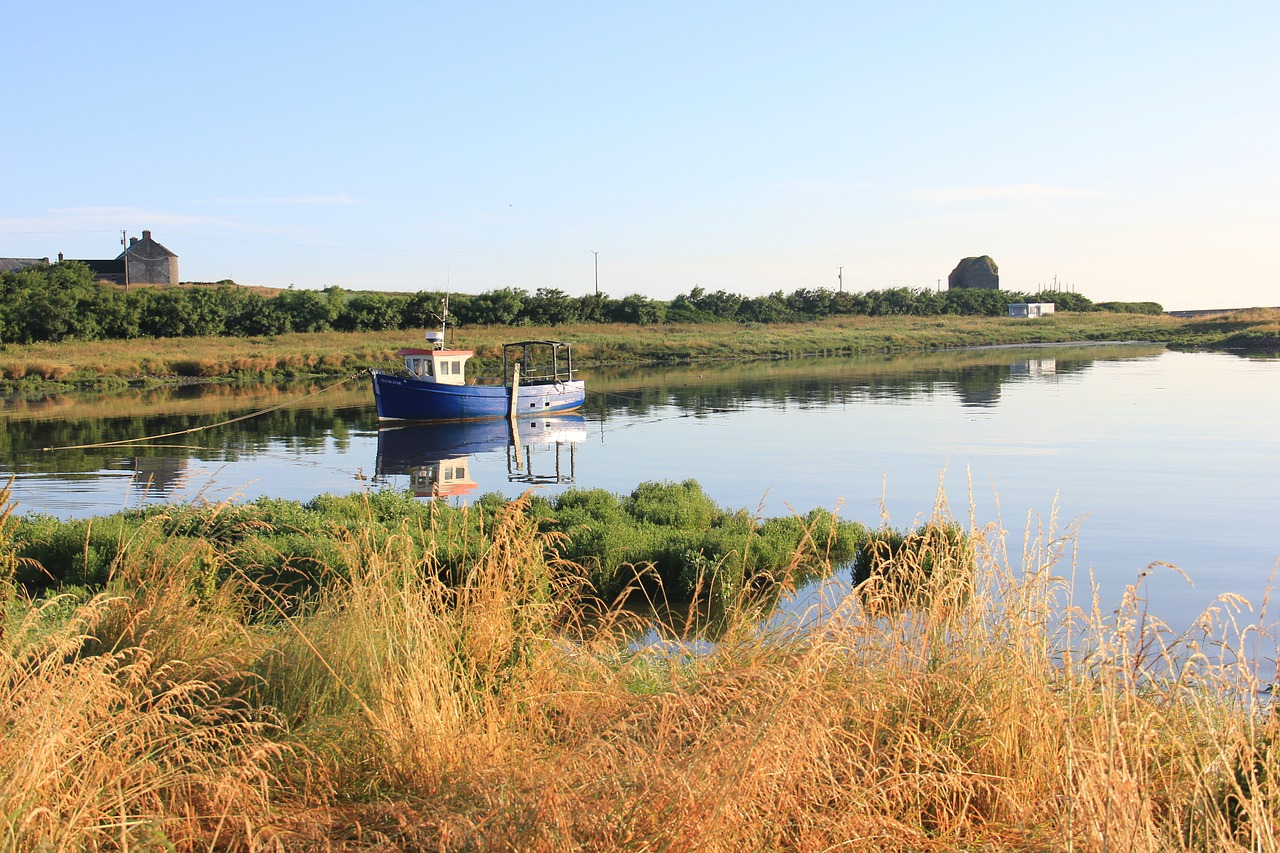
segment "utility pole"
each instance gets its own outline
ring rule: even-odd
[[[843,292],[842,276],[843,266],[838,267],[838,292]]]
[[[598,251],[593,250],[592,253],[594,257],[595,273],[595,294],[599,296],[598,273]]]

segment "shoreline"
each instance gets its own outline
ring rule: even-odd
[[[515,337],[546,337],[572,342],[577,367],[674,364],[999,347],[1147,343],[1182,350],[1202,350],[1266,356],[1280,354],[1280,309],[1253,310],[1198,319],[1108,313],[1062,314],[1030,320],[999,317],[938,316],[836,317],[805,324],[689,324],[649,325],[600,324],[553,327],[485,327],[450,329],[451,346],[474,350],[479,372],[500,355],[502,343]],[[0,398],[75,390],[101,390],[225,382],[264,382],[285,379],[335,377],[399,363],[393,353],[418,337],[412,330],[393,330],[373,333],[297,333],[246,338],[180,338],[22,345],[0,344]]]

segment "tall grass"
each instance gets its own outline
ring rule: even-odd
[[[293,750],[281,742],[273,710],[250,701],[251,663],[260,653],[238,617],[232,587],[225,588],[215,600],[201,599],[189,589],[190,567],[174,564],[118,564],[119,572],[106,589],[93,595],[75,591],[35,601],[15,592],[7,604],[0,647],[0,850],[184,849],[253,846],[267,822],[277,766]],[[8,506],[7,488],[0,497]]]
[[[714,644],[669,625],[661,645],[633,642],[649,625],[627,611],[602,608],[556,555],[525,500],[485,517],[484,540],[432,550],[437,537],[479,536],[474,524],[405,526],[397,535],[367,535],[353,518],[335,554],[332,578],[308,601],[257,620],[238,607],[245,591],[226,580],[212,595],[193,593],[191,565],[147,563],[100,596],[15,602],[7,622],[1,671],[0,820],[6,847],[25,850],[156,846],[254,849],[777,850],[1280,850],[1275,716],[1258,692],[1259,656],[1275,654],[1266,611],[1224,596],[1189,630],[1175,635],[1148,614],[1139,577],[1118,603],[1071,600],[1074,531],[1053,518],[1031,529],[1014,555],[1001,528],[970,525],[966,536],[933,535],[881,555],[878,572],[891,577],[895,561],[929,567],[928,586],[961,593],[913,595],[894,608],[874,607],[855,589],[793,623],[762,620],[745,596]],[[470,555],[460,566],[440,562],[443,551]]]

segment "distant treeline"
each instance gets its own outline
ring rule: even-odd
[[[210,284],[125,289],[96,281],[88,267],[73,260],[0,273],[0,342],[23,343],[196,336],[257,336],[292,332],[367,331],[439,327],[444,293],[433,291],[399,294],[345,290],[335,285],[321,291],[289,288],[269,298],[228,280]],[[856,293],[817,288],[752,297],[695,287],[667,302],[635,294],[618,299],[600,293],[573,297],[556,288],[539,288],[532,294],[517,288],[503,288],[476,295],[450,294],[448,305],[450,325],[556,326],[578,323],[762,323],[805,322],[836,315],[1006,315],[1009,302],[1053,302],[1060,312],[1102,310],[1159,314],[1163,309],[1157,303],[1094,303],[1082,294],[1058,291],[1029,294],[1007,291],[947,290],[902,287]]]

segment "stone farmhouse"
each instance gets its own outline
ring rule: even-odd
[[[178,256],[164,246],[153,239],[149,230],[143,230],[141,238],[130,238],[129,244],[121,254],[113,259],[67,259],[59,252],[58,261],[75,260],[88,266],[97,280],[125,285],[136,284],[166,284],[175,285],[179,284]],[[35,259],[25,258],[0,258],[0,271],[11,271],[30,266],[50,263],[48,258]]]

